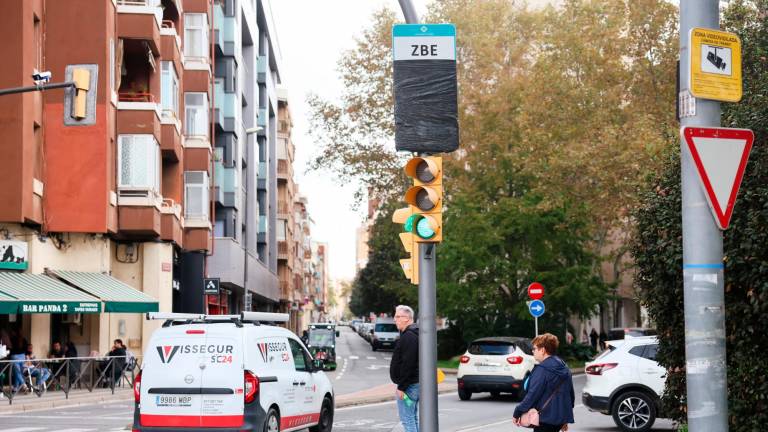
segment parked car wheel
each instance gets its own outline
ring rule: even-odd
[[[465,400],[470,400],[472,393],[463,389],[458,389],[458,393],[460,400],[467,401]]]
[[[271,407],[268,412],[264,426],[264,432],[280,432],[280,422],[279,415],[274,407]]]
[[[649,430],[655,422],[656,415],[653,401],[646,393],[632,391],[621,395],[614,401],[612,414],[615,424],[625,432],[644,432]]]

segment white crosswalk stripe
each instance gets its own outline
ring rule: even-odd
[[[4,432],[26,432],[41,431],[45,429],[41,427],[17,427],[19,428],[5,429],[4,428]]]
[[[373,356],[367,356],[367,359],[370,360],[377,360],[377,358]]]
[[[357,360],[360,358],[357,356],[349,356],[349,359],[352,360]]]

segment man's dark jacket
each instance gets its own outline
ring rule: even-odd
[[[575,399],[572,377],[569,369],[561,359],[555,356],[550,356],[534,368],[529,378],[527,394],[524,399],[514,410],[513,417],[518,418],[533,407],[539,411],[540,423],[559,426],[569,423],[574,423],[573,410]],[[542,406],[557,388],[557,392],[542,411]]]
[[[402,332],[398,341],[395,346],[390,366],[390,378],[397,386],[398,390],[405,391],[410,385],[419,383],[418,348],[418,338],[419,330],[417,324],[411,324]]]

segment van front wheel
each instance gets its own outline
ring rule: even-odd
[[[330,398],[326,397],[323,401],[319,421],[317,425],[309,428],[309,432],[332,432],[333,419],[334,413],[333,404]]]
[[[264,432],[280,432],[280,420],[279,415],[277,411],[274,407],[271,407],[268,412],[266,417],[266,421],[264,427]]]

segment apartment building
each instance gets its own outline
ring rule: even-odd
[[[214,243],[208,266],[208,275],[220,278],[221,288],[219,295],[207,297],[209,311],[222,314],[237,313],[243,310],[278,311],[280,306],[281,294],[278,278],[278,251],[277,236],[279,231],[277,195],[278,175],[276,144],[278,131],[277,116],[278,110],[277,87],[280,82],[279,57],[276,50],[275,33],[268,2],[258,0],[219,0],[213,5],[214,27],[214,143]]]
[[[68,65],[91,65],[94,69],[89,96],[94,101],[90,124],[69,124],[65,89],[0,96],[0,159],[4,174],[0,179],[0,247],[13,249],[17,266],[0,266],[0,300],[6,315],[0,316],[0,330],[7,335],[20,335],[44,353],[53,340],[73,341],[82,355],[92,351],[107,352],[113,338],[123,338],[131,349],[139,352],[158,323],[144,321],[142,311],[204,311],[203,280],[207,255],[212,249],[210,190],[214,134],[210,122],[214,87],[210,37],[215,8],[210,0],[70,0],[66,1],[10,0],[0,20],[0,30],[6,41],[0,51],[6,62],[0,73],[0,88],[32,85],[32,73],[50,70],[53,82],[65,82]]]

